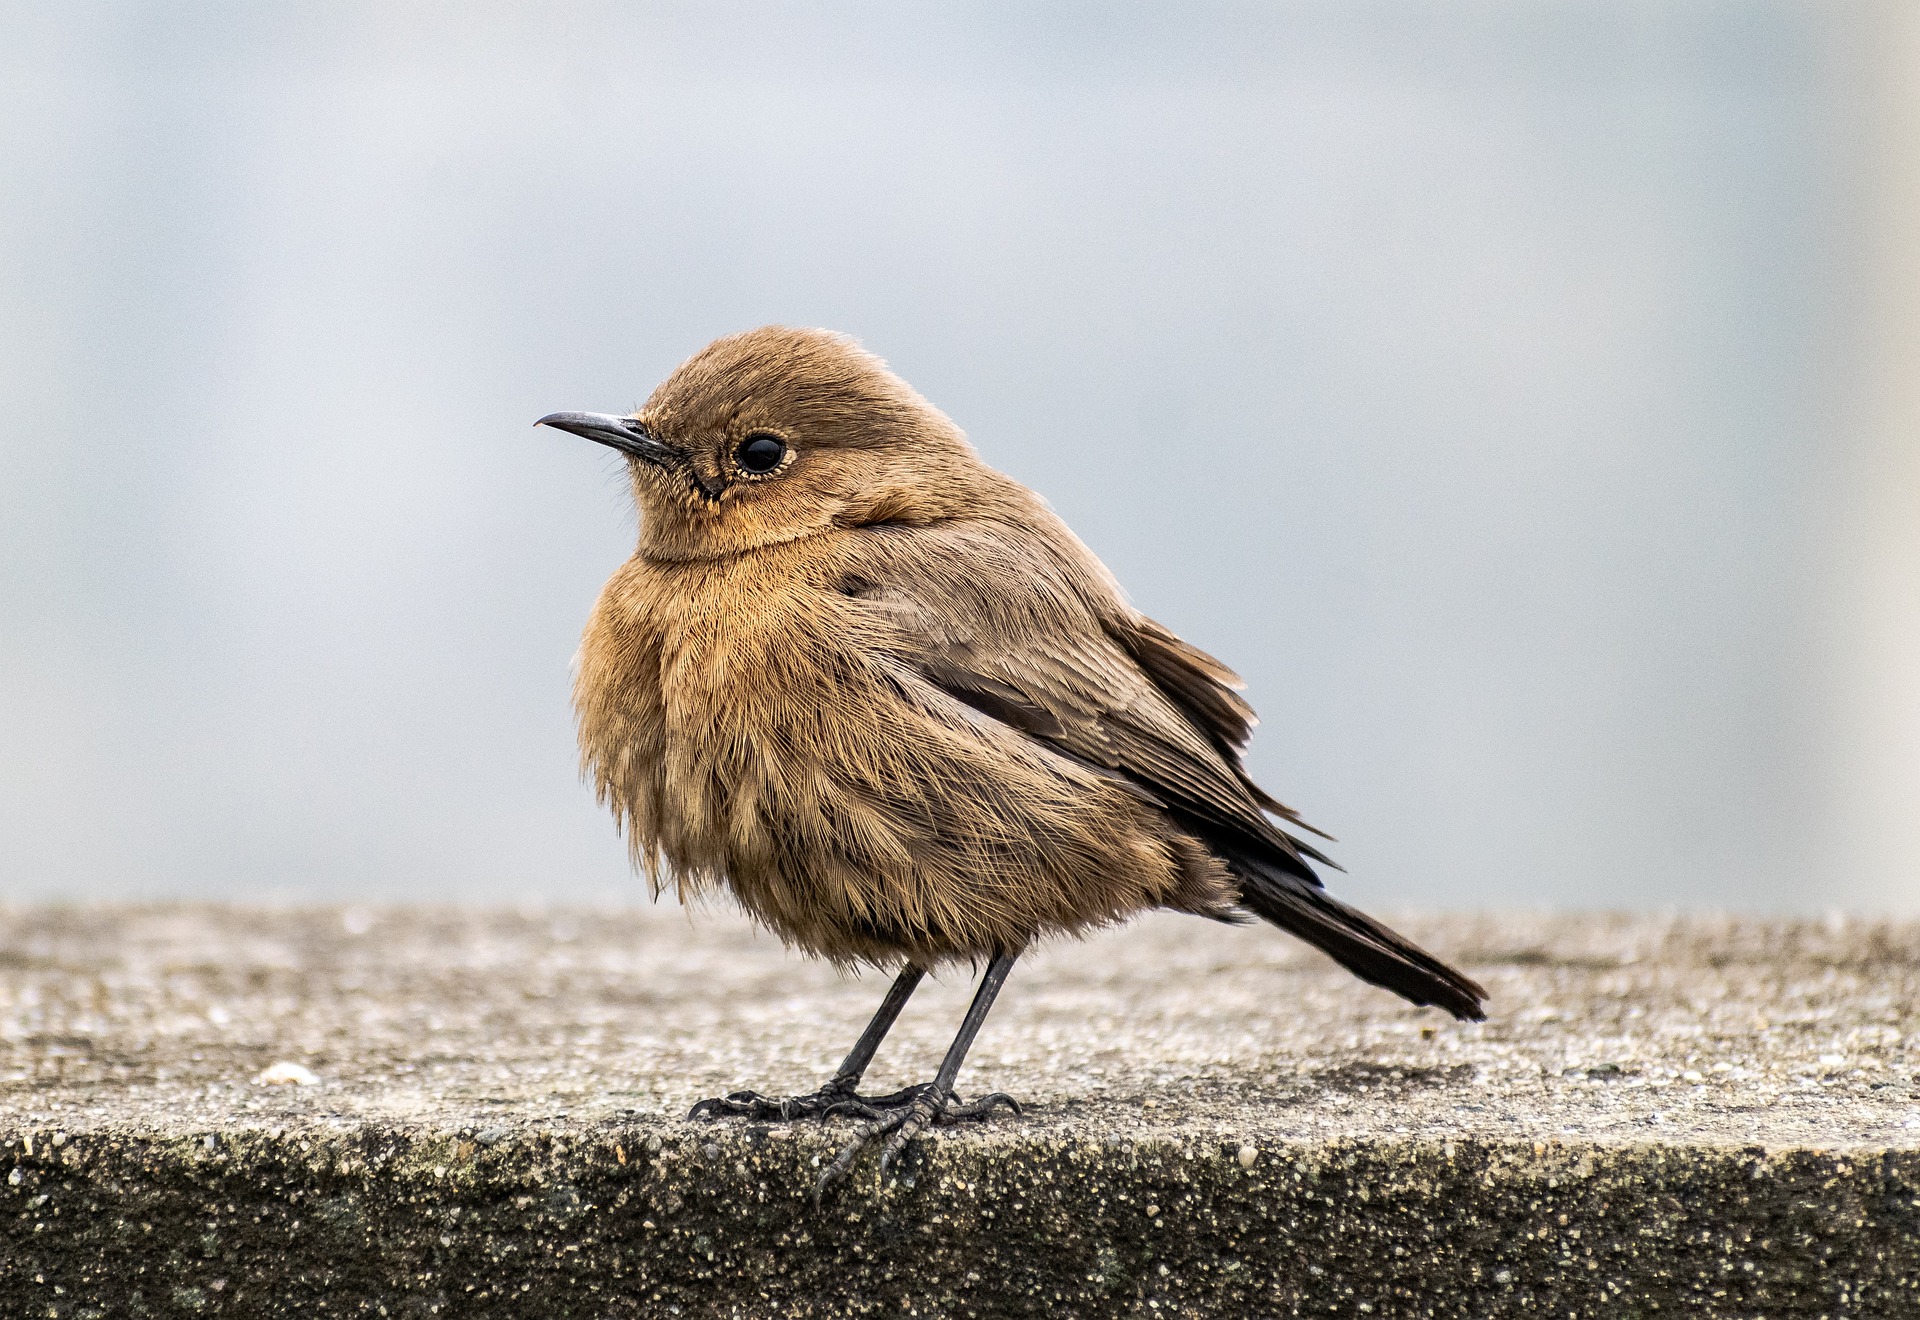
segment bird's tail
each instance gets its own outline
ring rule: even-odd
[[[1361,979],[1394,992],[1417,1005],[1437,1005],[1462,1020],[1484,1020],[1482,1004],[1488,994],[1479,984],[1367,915],[1332,898],[1314,881],[1281,869],[1262,857],[1228,855],[1229,866],[1242,881],[1241,904],[1249,911],[1317,947]]]

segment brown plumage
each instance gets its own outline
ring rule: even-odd
[[[1310,941],[1367,980],[1464,1017],[1480,1017],[1481,987],[1321,890],[1298,817],[1251,782],[1239,760],[1254,720],[1232,671],[1131,608],[1104,567],[1034,492],[983,464],[958,428],[869,352],[830,332],[769,327],[718,340],[677,369],[632,418],[560,413],[542,420],[626,452],[642,523],[637,551],[606,585],[584,634],[575,689],[584,767],[626,831],[638,866],[686,896],[723,888],[785,941],[837,962],[903,966],[892,995],[834,1081],[813,1096],[774,1102],[747,1092],[701,1106],[700,1114],[852,1112],[872,1120],[822,1181],[844,1174],[864,1138],[889,1130],[888,1158],[928,1122],[984,1112],[952,1101],[952,1075],[1013,959],[1032,942],[1163,908],[1229,921],[1254,913]],[[853,1084],[924,969],[954,959],[988,963],[988,976],[939,1080],[878,1101],[856,1097]]]

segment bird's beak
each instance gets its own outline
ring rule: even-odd
[[[579,412],[559,412],[542,417],[535,423],[569,432],[611,447],[631,457],[663,468],[686,458],[684,452],[655,438],[638,420],[603,414]]]

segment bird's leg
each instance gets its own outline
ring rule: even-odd
[[[855,1091],[874,1055],[926,972],[922,966],[909,963],[899,973],[875,1014],[831,1080],[811,1095],[771,1099],[753,1091],[738,1091],[721,1098],[702,1100],[691,1109],[688,1118],[744,1117],[764,1121],[823,1116],[837,1105],[850,1101],[877,1109],[909,1103],[914,1088],[884,1097],[863,1099]]]
[[[851,1099],[834,1106],[829,1112],[859,1114],[869,1120],[824,1170],[816,1186],[816,1198],[848,1174],[864,1147],[885,1135],[880,1161],[882,1174],[908,1143],[930,1125],[987,1117],[995,1104],[1003,1104],[1017,1114],[1021,1111],[1018,1103],[1005,1093],[993,1093],[971,1103],[960,1103],[954,1092],[955,1080],[969,1049],[1019,954],[1002,952],[994,956],[933,1082],[897,1093],[907,1102],[883,1110]]]

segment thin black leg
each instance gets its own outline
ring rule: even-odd
[[[953,1086],[967,1054],[1019,954],[1002,952],[994,956],[933,1082],[898,1093],[909,1102],[882,1113],[877,1107],[853,1101],[835,1107],[835,1112],[855,1112],[869,1119],[823,1172],[816,1186],[816,1197],[847,1175],[862,1150],[876,1138],[890,1134],[880,1156],[882,1174],[912,1139],[934,1123],[986,1117],[995,1104],[1004,1104],[1018,1114],[1019,1106],[1010,1096],[996,1092],[970,1104],[957,1104]]]
[[[689,1120],[740,1117],[765,1121],[825,1116],[843,1104],[854,1104],[863,1110],[876,1111],[910,1103],[919,1088],[912,1088],[883,1097],[863,1098],[857,1095],[857,1086],[871,1060],[925,974],[925,968],[910,963],[901,970],[868,1025],[831,1080],[810,1095],[781,1098],[768,1097],[750,1090],[733,1092],[724,1097],[699,1101],[688,1114]]]
[[[980,983],[960,1027],[944,1058],[934,1083],[935,1088],[945,1094],[951,1094],[958,1073],[971,1046],[993,1005],[1017,958],[1017,954],[1000,953],[994,957]]]
[[[925,968],[910,963],[903,967],[865,1029],[828,1085],[842,1089],[851,1095],[857,1087],[874,1055],[925,974]]]

